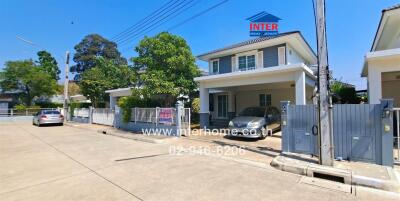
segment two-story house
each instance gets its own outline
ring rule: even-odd
[[[209,75],[195,78],[195,81],[199,82],[200,88],[200,121],[201,127],[206,127],[210,125],[210,121],[222,122],[227,125],[228,121],[241,111],[247,107],[258,106],[274,106],[280,109],[280,101],[284,101],[289,100],[293,104],[303,105],[312,102],[312,95],[316,79],[314,72],[310,66],[315,65],[317,61],[315,53],[303,37],[299,31],[282,33],[275,36],[258,38],[246,41],[199,55],[198,58],[209,63]]]
[[[368,85],[368,99],[370,104],[378,104],[381,98],[394,98],[394,107],[400,107],[400,4],[399,4],[383,10],[380,22],[370,51],[365,56],[364,64],[361,75],[363,77],[367,77]]]

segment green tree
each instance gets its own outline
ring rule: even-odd
[[[348,84],[347,84],[335,79],[335,80],[332,81],[331,86],[330,86],[334,96],[333,97],[333,101],[334,103],[351,104],[357,104],[361,101],[360,100],[357,96],[357,95],[356,91],[354,87]]]
[[[22,61],[10,61],[6,62],[5,67],[0,74],[0,87],[4,90],[11,91],[20,92],[21,96],[20,97],[24,101],[27,106],[30,106],[34,97],[47,96],[54,95],[57,89],[57,85],[56,80],[52,79],[52,76],[38,68],[32,60],[24,60]]]
[[[81,80],[78,84],[83,95],[89,98],[95,106],[102,102],[106,100],[105,90],[127,87],[133,84],[136,78],[135,73],[132,68],[127,65],[116,65],[113,60],[106,60],[105,58],[99,57],[96,61],[96,65],[90,69],[87,70],[81,74]]]
[[[36,62],[42,70],[50,75],[53,79],[58,80],[60,79],[59,75],[61,71],[60,71],[56,60],[55,59],[49,52],[45,51],[40,51],[37,53],[38,57],[38,61],[36,61]]]
[[[145,37],[134,50],[138,53],[138,56],[131,59],[136,69],[144,69],[144,73],[140,74],[140,80],[143,84],[143,93],[147,96],[161,95],[165,97],[163,105],[166,106],[172,106],[178,99],[178,97],[187,96],[191,96],[197,88],[197,84],[192,78],[199,76],[200,72],[195,63],[195,59],[189,47],[184,39],[178,36],[165,32],[163,32],[151,38]]]
[[[79,81],[79,74],[87,70],[96,66],[97,57],[102,57],[105,59],[113,61],[115,65],[126,65],[127,63],[126,59],[122,57],[120,53],[117,48],[117,44],[113,42],[108,40],[97,34],[91,34],[84,37],[82,41],[74,47],[76,52],[74,55],[73,60],[76,64],[70,68],[72,73],[76,73],[75,79]]]

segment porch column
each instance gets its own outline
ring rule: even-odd
[[[110,96],[110,108],[111,110],[115,110],[115,108],[117,100],[116,101],[117,97]]]
[[[382,97],[382,89],[381,72],[378,70],[371,68],[369,68],[368,71],[368,100],[370,104],[379,104]]]
[[[209,126],[209,89],[201,85],[203,84],[200,84],[200,91],[199,89],[200,95],[200,128],[205,128]]]
[[[305,71],[301,71],[296,74],[295,81],[295,95],[296,105],[305,105],[306,103],[306,76],[304,72]]]
[[[228,116],[229,120],[230,120],[234,118],[236,114],[235,109],[235,92],[233,91],[228,91]]]

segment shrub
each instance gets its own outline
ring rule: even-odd
[[[199,116],[200,108],[200,98],[194,98],[192,102],[191,109],[191,122],[196,123],[198,123],[200,118]]]
[[[19,105],[16,105],[15,104],[14,109],[19,110],[26,110],[27,107],[26,106],[22,104],[17,104]]]
[[[62,108],[63,106],[63,104],[61,103],[45,102],[39,102],[35,103],[35,106],[38,106],[42,108]]]
[[[121,108],[123,120],[125,122],[129,122],[131,118],[131,114],[132,108],[137,107],[145,107],[145,101],[144,101],[138,97],[134,96],[129,96],[127,97],[121,97],[118,101],[118,106]]]
[[[123,97],[121,97],[118,101],[118,105],[121,109],[122,112],[123,122],[129,122],[131,118],[132,108],[139,107],[160,107],[161,103],[159,99],[155,99],[147,98],[143,96],[140,90],[133,90],[131,96]]]

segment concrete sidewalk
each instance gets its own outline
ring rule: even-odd
[[[336,161],[335,162],[333,167],[323,166],[318,164],[316,158],[310,158],[309,156],[300,154],[284,154],[274,158],[271,163],[272,166],[280,170],[310,177],[323,177],[326,179],[337,180],[340,182],[351,185],[362,186],[378,189],[399,193],[400,193],[400,178],[397,171],[393,168],[389,167],[372,164],[358,162]]]

